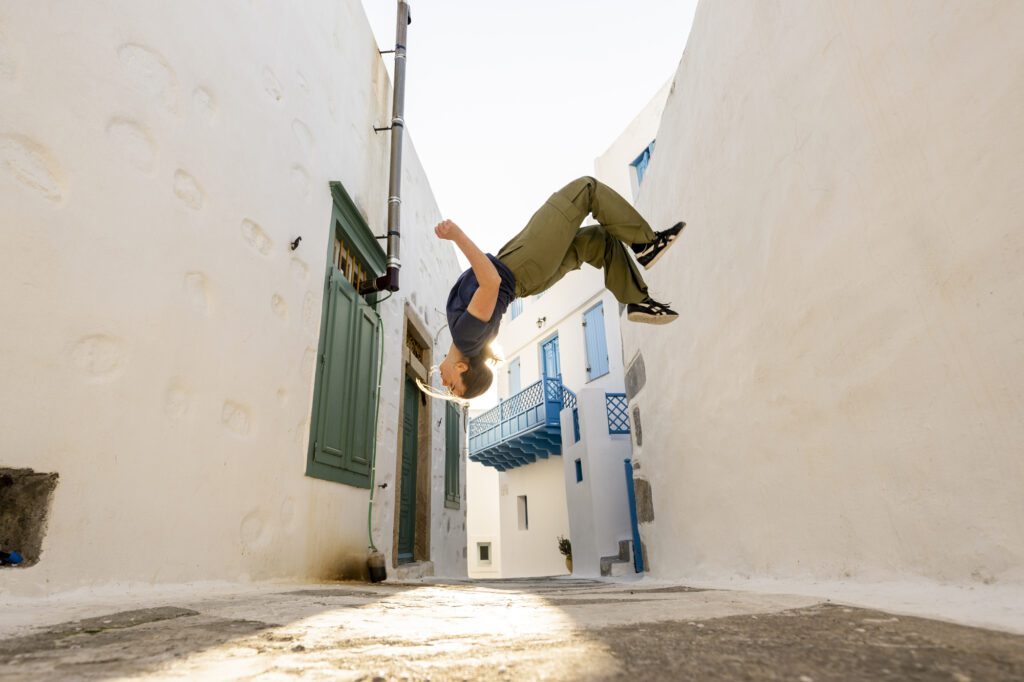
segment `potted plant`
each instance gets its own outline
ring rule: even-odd
[[[561,554],[565,556],[565,563],[568,570],[571,574],[573,569],[572,558],[571,543],[569,539],[559,535],[557,539],[558,543],[558,548]]]

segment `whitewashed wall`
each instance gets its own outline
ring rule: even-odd
[[[573,442],[574,428],[572,410],[564,410],[561,416],[563,443],[563,477],[571,536],[573,559],[573,574],[582,577],[600,576],[600,557],[618,555],[618,541],[632,539],[624,465],[624,460],[631,457],[630,435],[626,434],[609,434],[605,391],[587,388],[577,394],[580,441]],[[578,458],[582,464],[582,481],[576,481],[575,462]]]
[[[672,83],[670,78],[659,90],[601,156],[594,160],[594,176],[631,202],[635,200],[642,185],[638,185],[635,172],[630,165],[655,138]],[[665,229],[666,225],[653,225],[654,229]]]
[[[663,224],[682,218],[690,223],[680,242],[651,273],[652,284],[667,291],[682,319],[662,328],[623,327],[626,357],[643,354],[647,381],[632,403],[642,410],[641,471],[653,490],[654,522],[642,525],[653,573],[663,577],[783,576],[862,579],[905,575],[960,582],[1020,581],[1024,577],[1023,424],[1024,236],[1021,227],[1024,96],[1024,3],[910,0],[870,6],[852,0],[771,2],[701,2],[664,116],[639,207]]]
[[[545,459],[538,459],[535,463],[499,473],[499,511],[501,530],[501,575],[506,578],[557,575],[568,574],[563,555],[559,553],[557,540],[559,536],[570,536],[560,455]],[[517,499],[521,494],[527,497],[529,527],[525,531],[519,528],[518,504]]]
[[[113,581],[151,582],[274,577],[332,577],[359,571],[365,558],[368,491],[304,477],[331,203],[328,181],[342,181],[375,231],[384,231],[389,137],[372,132],[389,119],[391,85],[358,0],[295,4],[190,1],[173,3],[0,3],[0,260],[3,333],[0,337],[0,435],[2,464],[60,473],[41,561],[36,567],[4,574],[5,586],[17,592],[40,592]],[[443,324],[444,296],[458,268],[452,248],[427,236],[439,213],[412,144],[406,144],[402,291],[381,307],[387,338],[376,481],[392,483],[378,494],[373,523],[377,545],[390,551],[394,507],[401,316],[407,296],[432,330]],[[465,512],[443,510],[443,425],[434,430],[432,556],[439,574],[464,575]],[[410,35],[410,79],[416,73]],[[287,242],[304,237],[294,254]]]
[[[499,472],[495,469],[476,462],[466,462],[467,482],[467,490],[470,497],[467,507],[467,537],[468,553],[467,568],[469,576],[475,578],[495,578],[502,577],[501,566],[501,525],[499,503]],[[486,563],[479,561],[478,543],[490,543],[490,561]]]

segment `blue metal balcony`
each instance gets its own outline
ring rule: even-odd
[[[561,454],[561,439],[560,412],[566,407],[576,407],[576,395],[563,385],[560,377],[545,377],[502,402],[494,408],[469,422],[469,459],[503,471],[534,462],[538,459]]]

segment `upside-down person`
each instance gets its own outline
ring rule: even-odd
[[[581,177],[552,195],[530,220],[523,230],[498,251],[497,257],[482,252],[456,223],[446,219],[435,227],[436,237],[453,241],[472,266],[460,275],[452,288],[447,304],[447,319],[453,342],[439,369],[442,383],[453,395],[464,400],[478,396],[488,389],[494,376],[486,361],[494,359],[488,344],[497,336],[502,316],[514,298],[537,294],[550,288],[568,272],[579,269],[584,262],[604,270],[605,286],[626,307],[629,321],[665,325],[679,316],[666,305],[650,299],[637,263],[649,269],[674,242],[686,223],[680,222],[657,233],[629,203],[610,188],[591,177]],[[599,224],[579,228],[587,214],[592,214]]]

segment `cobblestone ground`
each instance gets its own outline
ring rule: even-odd
[[[383,680],[591,680],[614,679],[671,680],[792,680],[798,682],[837,680],[940,680],[954,682],[1024,679],[1024,636],[817,602],[812,598],[562,579],[368,585],[348,583],[161,601],[124,610],[86,606],[75,611],[89,616],[57,624],[5,628],[0,644],[0,680],[138,679]]]

